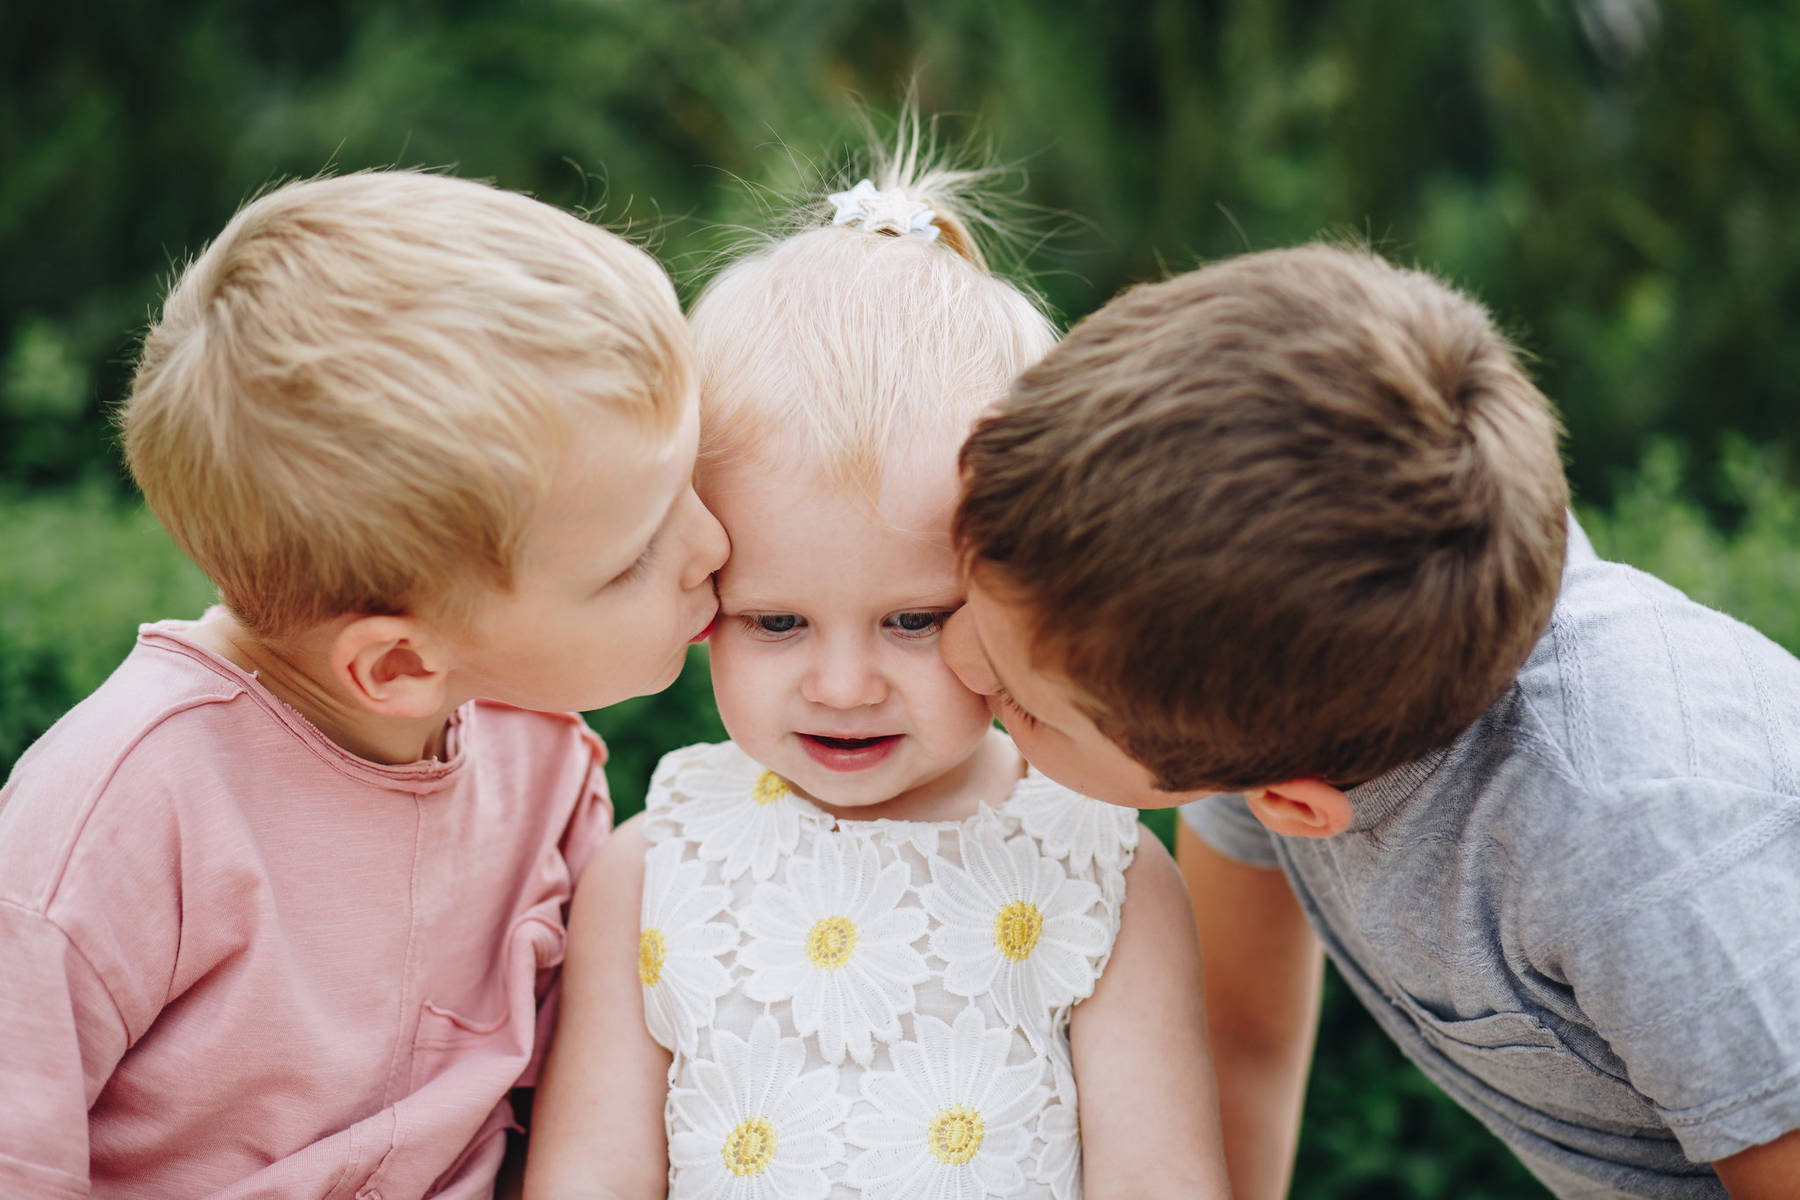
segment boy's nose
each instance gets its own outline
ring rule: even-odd
[[[833,708],[845,709],[871,706],[882,703],[887,698],[887,684],[880,672],[872,667],[866,654],[853,646],[824,647],[802,681],[801,691],[804,699],[811,703]]]
[[[982,695],[991,695],[998,691],[998,682],[976,637],[972,619],[966,606],[951,615],[940,634],[940,652],[947,665],[967,689]]]
[[[683,518],[687,525],[688,565],[683,577],[683,585],[690,590],[703,585],[728,560],[730,549],[729,538],[722,525],[690,486],[683,501]]]

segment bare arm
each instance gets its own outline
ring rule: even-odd
[[[1184,824],[1179,827],[1177,852],[1192,904],[1206,966],[1205,997],[1208,1034],[1217,1073],[1227,1161],[1234,1195],[1245,1200],[1277,1200],[1286,1195],[1293,1162],[1319,1004],[1324,956],[1281,870],[1245,864],[1214,851]]]
[[[1082,1131],[1084,1194],[1092,1200],[1120,1197],[1224,1197],[1228,1195],[1214,1082],[1205,1042],[1200,956],[1186,895],[1174,864],[1160,842],[1146,834],[1126,875],[1127,889],[1121,925],[1109,963],[1092,996],[1077,1006],[1072,1017],[1071,1041]]]
[[[1796,1130],[1765,1144],[1754,1147],[1713,1163],[1714,1167],[1733,1200],[1792,1200],[1800,1177],[1800,1130]]]
[[[619,827],[585,871],[573,904],[558,1028],[537,1090],[525,1179],[526,1200],[658,1200],[666,1194],[668,1170],[664,1109],[671,1056],[646,1031],[637,963],[646,844],[638,817]]]

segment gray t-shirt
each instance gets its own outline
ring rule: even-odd
[[[1569,557],[1551,625],[1508,692],[1449,748],[1351,790],[1352,828],[1325,840],[1275,837],[1253,820],[1240,797],[1213,797],[1185,807],[1184,818],[1213,848],[1240,861],[1281,866],[1336,966],[1404,1053],[1507,1143],[1559,1197],[1725,1197],[1709,1163],[1800,1127],[1800,661],[1758,634],[1637,570],[1600,560],[1572,521]]]

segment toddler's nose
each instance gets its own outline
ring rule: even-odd
[[[834,708],[845,709],[872,706],[886,700],[887,686],[885,679],[861,650],[854,646],[825,646],[802,682],[802,695],[808,702]]]

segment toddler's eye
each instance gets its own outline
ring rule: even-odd
[[[799,624],[798,618],[791,614],[762,614],[752,618],[755,626],[764,633],[781,634],[793,631]]]
[[[896,614],[890,618],[892,625],[900,631],[910,634],[923,634],[937,632],[944,624],[952,613],[945,611],[910,611]]]

